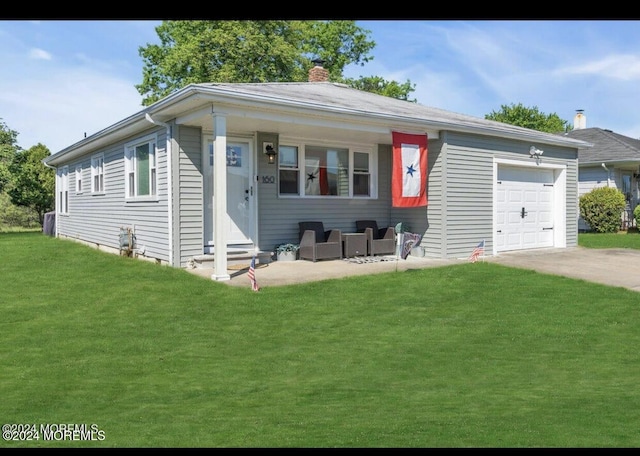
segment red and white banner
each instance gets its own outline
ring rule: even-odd
[[[415,135],[396,132],[392,132],[393,142],[392,194],[392,207],[414,207],[427,206],[426,184],[427,180],[427,135]]]

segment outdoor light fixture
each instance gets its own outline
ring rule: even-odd
[[[530,157],[536,159],[536,162],[539,163],[541,155],[543,155],[543,150],[538,149],[534,146],[532,145],[529,150]]]
[[[539,149],[538,150],[535,146],[531,146],[529,152],[531,156],[536,157],[536,156],[538,157],[543,154],[543,151]]]
[[[264,150],[264,154],[267,155],[269,164],[274,164],[277,153],[273,146],[273,143],[269,143],[265,142],[266,143],[263,143]]]

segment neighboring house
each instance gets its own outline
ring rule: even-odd
[[[574,129],[563,136],[580,140],[593,144],[592,148],[580,148],[578,152],[579,162],[579,197],[598,187],[609,186],[619,189],[625,196],[627,205],[621,216],[621,229],[626,229],[631,226],[635,226],[633,211],[639,202],[640,152],[640,140],[621,135],[605,129],[597,128],[586,128],[586,115],[579,109],[574,119]],[[588,225],[580,216],[579,221],[579,231],[585,231],[590,230]]]
[[[466,258],[483,239],[487,256],[504,251],[548,247],[564,248],[577,245],[577,219],[578,149],[589,145],[582,141],[428,107],[327,82],[328,71],[319,65],[310,70],[308,83],[213,83],[191,84],[131,116],[48,157],[44,163],[57,169],[56,234],[117,252],[122,227],[135,232],[137,255],[176,267],[184,267],[219,244],[229,249],[215,249],[214,280],[227,280],[228,252],[238,249],[270,254],[277,244],[298,242],[298,221],[319,220],[327,227],[354,233],[357,219],[375,219],[380,227],[401,224],[420,236],[426,258]],[[393,131],[428,135],[428,207],[393,208],[391,202],[392,135]],[[329,190],[308,184],[306,178],[321,166],[331,177]],[[265,153],[268,149],[276,152],[273,165]],[[536,150],[544,155],[530,155]]]

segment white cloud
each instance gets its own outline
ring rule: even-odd
[[[132,82],[88,70],[67,70],[46,73],[37,78],[12,80],[0,94],[0,110],[3,114],[3,121],[12,129],[18,132],[18,144],[25,150],[41,142],[54,153],[83,139],[85,134],[90,135],[107,127],[141,110],[141,97]]]
[[[52,55],[48,52],[44,50],[36,48],[32,48],[29,53],[29,58],[39,60],[52,60]]]
[[[603,58],[576,65],[568,66],[557,70],[553,73],[560,76],[565,75],[591,75],[625,81],[640,80],[640,56],[627,54],[625,55],[620,55],[615,55],[607,56]]]

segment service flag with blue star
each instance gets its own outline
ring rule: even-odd
[[[392,196],[392,207],[414,207],[427,206],[426,184],[427,180],[427,134],[418,135],[396,132],[392,132],[393,140]]]

